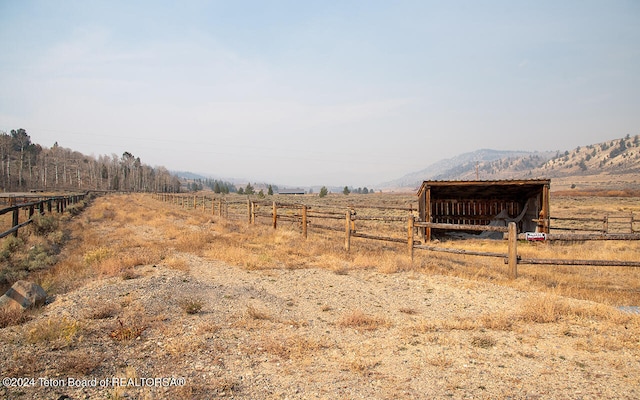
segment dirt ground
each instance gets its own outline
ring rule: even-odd
[[[158,266],[139,266],[134,279],[109,278],[56,298],[37,319],[80,321],[82,336],[68,343],[52,342],[29,344],[20,337],[38,321],[2,330],[3,376],[36,378],[30,387],[3,387],[0,392],[4,398],[123,398],[373,398],[638,398],[640,394],[640,345],[637,332],[607,331],[602,323],[589,318],[553,323],[525,323],[516,318],[519,308],[532,294],[445,276],[431,276],[414,272],[387,274],[364,270],[337,273],[321,269],[284,269],[251,271],[185,254],[191,269],[189,273]],[[137,324],[145,329],[129,341],[110,338],[119,326]],[[180,306],[187,299],[200,301],[202,308],[197,314],[186,314]],[[110,317],[93,315],[100,308],[112,310]],[[74,387],[84,380],[99,387]],[[53,382],[67,383],[61,387],[45,387]],[[628,338],[613,337],[628,334]]]

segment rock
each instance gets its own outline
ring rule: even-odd
[[[5,310],[24,310],[30,308],[42,306],[45,302],[47,294],[42,287],[32,282],[23,281],[21,280],[16,282],[4,295],[0,297],[0,309]]]

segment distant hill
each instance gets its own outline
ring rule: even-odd
[[[211,179],[211,177],[187,171],[171,171],[172,174],[180,178],[190,180],[202,179],[201,180]]]
[[[459,155],[453,158],[440,161],[420,171],[408,174],[398,179],[378,185],[384,189],[415,189],[425,180],[476,180],[554,178],[560,183],[572,177],[579,178],[579,182],[598,182],[598,186],[606,186],[607,181],[627,187],[636,184],[640,185],[640,136],[627,137],[594,144],[580,146],[572,150],[552,152],[502,151],[484,149]],[[619,177],[615,180],[606,177],[612,176]]]
[[[480,166],[489,165],[493,162],[508,159],[517,159],[529,157],[546,161],[551,157],[551,155],[524,151],[504,151],[488,149],[483,149],[470,152],[464,153],[452,158],[438,161],[422,170],[408,174],[396,180],[385,182],[379,185],[382,188],[418,188],[424,180],[445,180],[468,179],[475,179],[476,165]],[[461,178],[470,174],[474,177]]]

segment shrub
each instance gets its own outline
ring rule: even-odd
[[[37,214],[32,217],[33,222],[32,223],[33,230],[35,235],[41,236],[45,236],[58,230],[58,219],[52,215],[45,215]]]
[[[51,318],[40,321],[28,332],[27,338],[27,342],[34,344],[42,342],[64,346],[69,345],[78,334],[81,328],[79,322],[65,317],[55,319]]]
[[[29,314],[21,310],[12,310],[8,309],[6,310],[0,310],[0,329],[2,329],[9,326],[18,325],[28,321],[30,319]]]
[[[69,213],[72,216],[76,216],[81,214],[84,209],[85,209],[87,204],[85,201],[82,201],[67,207],[66,209]]]
[[[481,335],[479,336],[474,336],[471,342],[471,344],[475,347],[483,348],[485,349],[490,348],[496,345],[496,340],[486,335]]]
[[[183,299],[180,303],[180,307],[188,314],[196,314],[200,312],[203,306],[203,304],[202,300],[198,299]]]
[[[135,339],[143,333],[146,329],[146,326],[142,322],[135,318],[128,318],[125,320],[118,319],[118,325],[115,329],[111,331],[110,336],[113,339],[117,341],[129,341]]]
[[[97,264],[111,256],[111,250],[106,247],[100,247],[94,250],[88,252],[84,256],[84,262],[88,265],[93,265]]]
[[[5,261],[10,259],[12,254],[18,251],[24,244],[23,240],[21,238],[10,235],[10,236],[5,238],[2,242],[2,246],[0,250],[0,260]]]

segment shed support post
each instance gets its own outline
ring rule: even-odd
[[[543,232],[549,235],[550,231],[550,187],[548,183],[543,186],[543,207],[542,207],[544,215],[544,223]]]
[[[425,196],[425,215],[424,222],[433,222],[432,214],[431,193],[431,188],[427,186]],[[427,242],[431,242],[431,227],[426,227],[428,228],[424,228],[424,236],[425,236],[424,240]]]
[[[509,275],[511,279],[517,279],[517,228],[515,222],[509,222],[508,227],[508,255]]]

